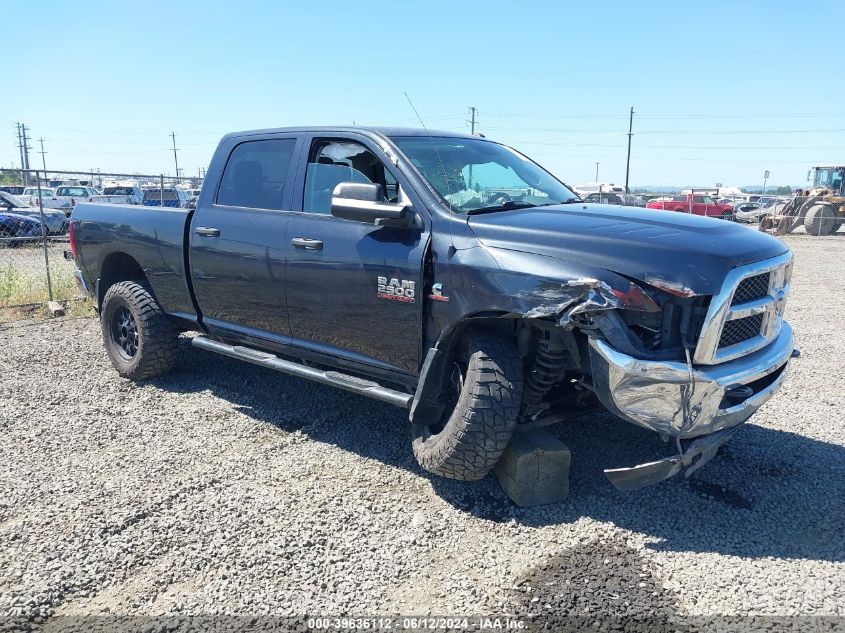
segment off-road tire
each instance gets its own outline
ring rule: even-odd
[[[104,342],[108,356],[118,373],[123,377],[135,380],[141,380],[165,374],[172,368],[176,356],[178,331],[171,319],[162,310],[146,284],[133,281],[124,281],[112,285],[105,294],[101,310],[101,327]],[[120,334],[117,329],[119,315],[124,315],[134,320],[134,353],[130,354],[119,343]]]
[[[816,236],[824,236],[833,234],[838,228],[839,222],[833,207],[825,204],[818,204],[811,207],[807,212],[804,219],[804,226],[807,233]]]
[[[484,478],[499,459],[510,441],[516,423],[522,396],[523,377],[522,363],[513,343],[489,333],[474,330],[466,336],[456,358],[465,366],[463,385],[453,410],[444,414],[449,416],[442,429],[434,434],[428,426],[414,425],[413,452],[420,466],[430,472],[447,478],[461,480],[476,480]]]

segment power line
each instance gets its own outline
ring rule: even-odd
[[[779,118],[789,119],[800,118],[844,118],[845,114],[841,112],[831,112],[829,113],[765,113],[721,114],[690,113],[684,114],[662,114],[658,113],[640,114],[640,118],[647,119],[738,119]],[[569,114],[525,113],[498,113],[485,111],[485,116],[493,118],[517,118],[521,117],[532,118],[559,119],[625,119],[624,115],[616,114]]]
[[[836,151],[842,149],[838,146],[752,146],[748,145],[738,146],[696,145],[679,145],[648,144],[640,146],[649,149],[678,149],[722,151],[773,150]],[[510,142],[528,145],[556,146],[565,147],[587,147],[620,148],[620,143],[589,143],[573,142],[565,140],[549,140],[539,141],[527,139],[509,139]]]
[[[724,135],[755,134],[798,134],[827,133],[838,133],[845,132],[845,128],[770,130],[694,130],[674,129],[652,130],[640,130],[637,134],[659,134]],[[545,133],[550,132],[581,134],[593,134],[620,135],[626,134],[623,130],[605,129],[550,128],[509,127],[501,126],[486,126],[486,129],[492,130]]]

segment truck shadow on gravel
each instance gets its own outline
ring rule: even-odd
[[[646,535],[652,550],[710,552],[754,558],[768,557],[836,561],[845,561],[845,541],[841,533],[845,512],[845,447],[747,423],[712,461],[688,479],[681,476],[635,492],[617,492],[603,476],[603,468],[635,465],[674,453],[674,448],[653,434],[605,414],[593,415],[551,430],[572,450],[571,492],[567,502],[535,508],[519,508],[511,503],[492,475],[479,482],[457,482],[430,475],[418,467],[411,453],[407,411],[359,396],[194,349],[185,343],[174,373],[154,381],[160,388],[181,393],[209,390],[255,420],[288,432],[299,431],[316,440],[411,472],[430,481],[435,494],[458,510],[491,522],[515,522],[529,526],[565,524],[586,516]]]

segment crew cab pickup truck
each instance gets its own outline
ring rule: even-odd
[[[144,192],[140,187],[133,185],[127,185],[125,186],[115,186],[105,187],[102,194],[93,196],[91,202],[106,204],[126,204],[141,205],[144,200]]]
[[[646,205],[647,208],[681,212],[711,217],[717,217],[726,220],[733,220],[733,207],[729,204],[722,204],[715,201],[709,196],[696,194],[683,194],[674,196],[669,200],[664,199],[649,201]]]
[[[607,469],[606,474],[617,488],[636,488],[703,465],[780,386],[793,351],[793,332],[782,317],[792,269],[792,254],[781,240],[736,224],[703,217],[583,203],[567,186],[518,151],[487,139],[447,132],[386,128],[333,127],[272,129],[225,135],[214,154],[195,209],[78,203],[72,215],[70,244],[80,284],[97,302],[106,352],[120,376],[139,381],[169,371],[175,359],[179,331],[195,331],[192,346],[408,408],[413,432],[412,451],[424,470],[465,481],[485,476],[505,450],[513,434],[602,407],[624,420],[672,439],[670,456],[638,466]]]
[[[93,197],[100,194],[95,188],[82,185],[75,185],[67,186],[63,185],[56,188],[52,200],[56,207],[62,209],[69,218],[73,208],[79,203],[85,201],[89,202],[93,200]]]

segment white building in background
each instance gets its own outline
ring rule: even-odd
[[[702,188],[685,189],[680,192],[683,194],[690,194],[694,193],[704,195],[709,195],[719,197],[740,197],[745,195],[739,187],[700,187]]]
[[[624,194],[625,191],[624,187],[614,185],[613,183],[604,183],[595,182],[572,186],[574,191],[574,192],[582,196],[588,195],[592,193],[609,193]]]

